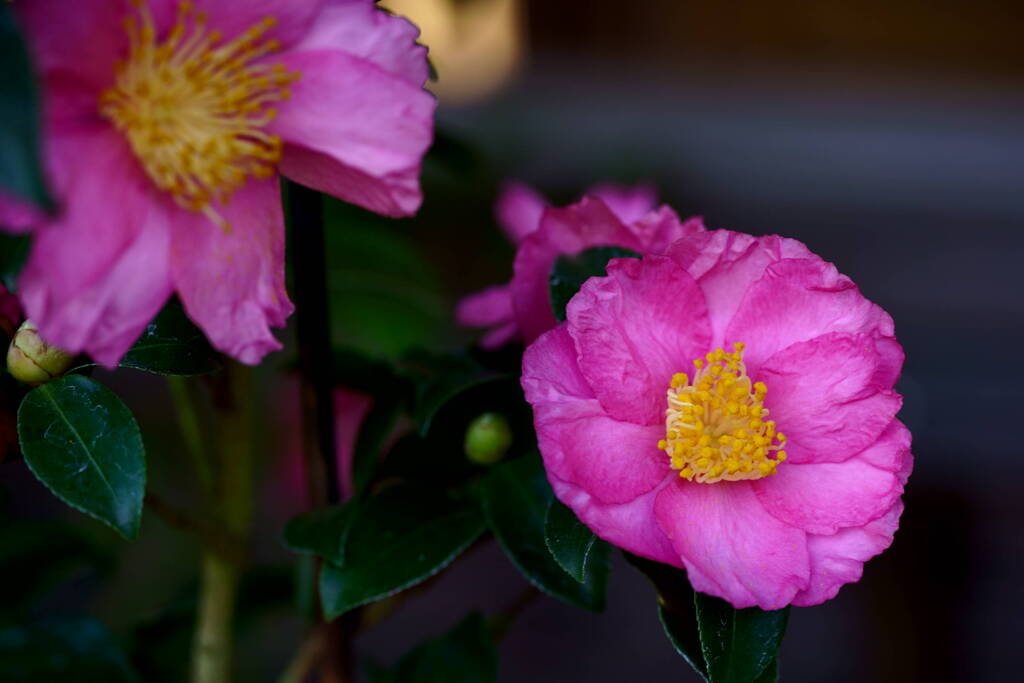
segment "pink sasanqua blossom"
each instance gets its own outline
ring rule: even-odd
[[[456,313],[457,320],[464,326],[491,328],[480,341],[483,348],[497,348],[514,339],[527,344],[557,324],[549,302],[548,279],[551,268],[561,254],[573,254],[596,246],[618,246],[641,252],[659,252],[681,236],[705,230],[701,220],[696,218],[682,223],[671,208],[664,206],[655,209],[656,196],[653,188],[646,185],[631,187],[603,184],[592,187],[582,201],[564,208],[549,208],[543,197],[522,183],[512,182],[505,186],[496,205],[496,218],[517,249],[512,282],[505,285],[494,286],[464,298],[459,304]]]
[[[890,545],[902,508],[901,495],[912,464],[909,431],[895,418],[902,399],[893,389],[904,359],[889,314],[862,296],[853,282],[795,240],[718,230],[689,235],[658,255],[612,260],[606,277],[590,278],[567,306],[567,321],[538,338],[525,352],[522,383],[534,413],[540,448],[554,492],[599,536],[635,554],[686,569],[694,589],[726,599],[736,607],[758,606],[764,609],[817,604],[834,597],[841,585],[859,580],[864,562]]]
[[[371,0],[265,0],[246,2],[219,0],[35,0],[14,4],[43,85],[44,162],[60,211],[47,217],[9,199],[0,201],[0,224],[9,230],[34,232],[33,248],[18,282],[24,307],[49,342],[73,352],[86,351],[103,365],[114,365],[174,292],[217,348],[251,365],[280,345],[268,328],[283,325],[293,309],[284,287],[284,227],[278,174],[388,216],[411,215],[422,201],[418,178],[422,157],[432,138],[434,99],[422,87],[429,75],[425,48],[416,44],[418,30],[410,23],[377,8]]]

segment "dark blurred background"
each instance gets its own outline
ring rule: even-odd
[[[1020,294],[1024,256],[1024,2],[891,0],[692,3],[681,0],[564,3],[517,0],[393,0],[382,3],[420,23],[438,73],[438,141],[424,169],[426,203],[418,218],[394,223],[333,205],[330,253],[335,339],[387,358],[416,345],[448,349],[471,341],[474,335],[453,330],[450,310],[460,296],[510,278],[512,250],[493,222],[492,205],[501,180],[525,179],[557,203],[571,201],[596,180],[651,181],[682,215],[703,214],[709,227],[797,237],[856,281],[865,294],[893,314],[906,354],[903,418],[914,432],[915,469],[905,494],[906,512],[892,549],[867,564],[864,579],[821,607],[794,609],[780,660],[783,681],[1003,681],[1019,679],[1019,642],[1024,633],[1024,452],[1019,430],[1024,414],[1016,352],[1024,348],[1024,305]],[[502,681],[697,681],[660,631],[650,586],[632,569],[616,561],[606,615],[591,615],[549,599],[531,604],[500,645]],[[18,462],[0,466],[0,485],[14,517],[68,519],[101,556],[47,601],[92,610],[122,633],[143,614],[151,615],[155,634],[188,609],[196,554],[192,541],[148,515],[141,540],[129,546],[53,501]],[[425,637],[445,631],[469,608],[497,609],[512,601],[526,584],[493,543],[475,550],[358,644],[360,653],[388,663]],[[288,469],[268,450],[253,594],[278,607],[244,622],[242,680],[273,681],[298,641],[302,622],[289,603],[290,557],[277,540],[283,520],[302,506],[283,489]],[[189,486],[161,381],[120,373],[103,379],[116,386],[144,422],[153,480],[181,503]],[[267,444],[287,444],[294,395],[269,380],[263,389],[271,413]],[[172,666],[176,646],[169,635],[151,659]],[[294,345],[272,361],[283,367]]]

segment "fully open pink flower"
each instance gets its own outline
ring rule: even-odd
[[[548,298],[548,276],[559,255],[577,253],[594,246],[620,246],[640,252],[659,252],[681,236],[704,230],[701,219],[692,219],[682,224],[673,210],[666,206],[654,209],[655,195],[652,188],[643,185],[633,188],[604,184],[590,188],[591,196],[566,208],[548,208],[544,199],[532,189],[520,183],[511,183],[502,191],[496,206],[497,220],[517,247],[513,278],[510,284],[492,287],[464,298],[459,304],[456,315],[460,324],[471,327],[491,327],[480,343],[485,348],[496,348],[515,338],[527,344],[557,324]]]
[[[216,347],[250,364],[280,346],[268,328],[283,325],[292,308],[284,286],[284,233],[278,174],[389,216],[414,213],[421,201],[418,179],[421,159],[432,138],[433,98],[421,88],[427,77],[426,49],[416,45],[416,27],[375,7],[372,0],[263,0],[250,2],[153,0],[35,0],[15,5],[44,84],[44,162],[61,211],[50,218],[0,198],[0,226],[35,232],[31,255],[19,281],[23,304],[49,342],[73,352],[86,351],[105,366],[114,364],[174,291]]]
[[[835,596],[841,585],[859,580],[864,562],[890,545],[902,508],[900,497],[912,463],[909,432],[895,417],[902,399],[892,390],[904,358],[889,315],[861,295],[853,282],[796,241],[720,230],[693,234],[672,244],[664,254],[611,261],[607,277],[590,278],[568,305],[566,322],[541,336],[525,352],[522,384],[533,409],[540,447],[554,491],[596,534],[638,555],[685,568],[694,589],[726,599],[736,607],[817,604]]]

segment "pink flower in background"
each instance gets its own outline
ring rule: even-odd
[[[901,495],[912,464],[909,431],[895,418],[902,398],[892,390],[904,360],[889,315],[861,295],[853,282],[795,240],[722,231],[695,233],[671,245],[664,254],[611,261],[607,277],[590,278],[568,305],[566,322],[537,339],[525,352],[522,384],[534,412],[540,448],[555,492],[596,534],[635,554],[685,568],[694,589],[726,599],[736,607],[757,606],[767,609],[820,603],[835,596],[841,585],[859,580],[864,562],[890,545],[902,508]]]
[[[17,297],[0,284],[0,329],[9,338],[14,336],[14,333],[22,321],[22,316],[21,307]]]
[[[428,73],[425,48],[414,44],[419,31],[408,22],[376,8],[372,0],[263,0],[259,2],[128,0],[35,1],[15,4],[44,84],[44,139],[46,167],[61,211],[49,219],[9,200],[0,200],[0,226],[34,233],[32,252],[19,280],[24,307],[49,342],[73,352],[86,351],[104,365],[114,365],[173,292],[216,347],[251,365],[279,346],[268,327],[282,326],[293,308],[284,287],[284,228],[278,174],[388,216],[410,215],[422,202],[418,179],[422,157],[431,141],[434,98],[422,89]]]
[[[656,199],[654,190],[648,186],[629,188],[605,184],[590,189],[592,195],[566,208],[548,208],[544,199],[532,189],[520,183],[509,183],[499,197],[496,208],[498,221],[517,248],[513,279],[509,284],[492,287],[464,298],[459,304],[456,314],[459,323],[465,326],[491,328],[481,341],[483,348],[497,348],[515,338],[527,344],[557,324],[549,303],[548,278],[551,269],[559,255],[577,253],[594,246],[619,246],[642,252],[659,252],[676,239],[705,229],[699,218],[682,223],[668,206],[653,209]]]

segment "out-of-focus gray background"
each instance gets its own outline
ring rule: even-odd
[[[329,237],[335,332],[338,340],[389,356],[417,343],[440,348],[473,339],[451,329],[451,309],[458,297],[510,277],[512,252],[491,217],[497,187],[506,177],[527,180],[557,202],[568,202],[596,180],[651,181],[682,215],[703,214],[708,226],[797,237],[852,277],[865,294],[893,314],[906,354],[903,418],[914,432],[915,469],[905,495],[906,513],[892,549],[867,564],[864,579],[821,607],[793,609],[781,662],[783,681],[1004,681],[1019,678],[1019,641],[1024,631],[1024,463],[1021,353],[1024,343],[1024,54],[1020,42],[1024,5],[1018,2],[893,0],[696,3],[683,0],[646,0],[640,3],[503,0],[392,0],[384,4],[420,22],[439,74],[439,141],[425,170],[426,204],[413,221],[350,220]],[[616,561],[606,615],[591,615],[547,598],[530,606],[500,644],[502,682],[697,681],[659,629],[651,589],[632,569]],[[140,541],[126,546],[94,523],[65,510],[15,461],[0,465],[0,491],[12,518],[69,518],[113,558],[50,597],[40,610],[73,607],[97,613],[121,635],[143,615],[151,615],[157,642],[150,666],[172,666],[181,646],[168,623],[176,608],[187,612],[196,559],[193,542],[148,514]],[[302,628],[285,589],[294,567],[278,540],[284,518],[300,509],[289,436],[296,414],[293,389],[267,380],[261,392],[269,413],[256,556],[262,569],[252,591],[279,608],[243,622],[241,681],[273,681],[297,644]],[[495,610],[513,601],[526,584],[493,543],[476,549],[357,645],[361,654],[389,663],[421,639],[449,628],[469,609]],[[178,451],[165,387],[157,377],[101,374],[140,415],[150,454],[151,479],[175,502],[187,504],[191,484],[184,455]]]

